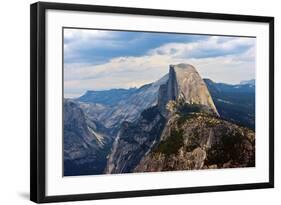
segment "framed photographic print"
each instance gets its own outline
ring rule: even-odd
[[[37,203],[161,195],[266,188],[274,188],[274,17],[221,14],[166,10],[39,2],[31,5],[31,164],[30,199]]]

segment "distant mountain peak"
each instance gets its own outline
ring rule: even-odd
[[[90,90],[86,91],[86,93],[77,99],[78,101],[86,103],[97,103],[102,104],[108,106],[112,106],[116,104],[116,102],[118,102],[129,97],[130,95],[134,94],[137,90],[137,88],[124,89],[122,88],[115,88],[117,89],[113,89],[101,91]]]
[[[203,79],[205,83],[215,83],[215,81],[214,81],[209,78],[205,78]]]
[[[215,114],[219,116],[219,115],[213,101],[208,89],[205,83],[197,71],[195,67],[189,64],[180,63],[176,65],[170,65],[169,78],[167,84],[161,86],[159,93],[159,97],[158,102],[163,109],[170,100],[179,101],[183,101],[188,104],[194,104],[203,105],[209,107]]]
[[[255,79],[250,79],[252,80],[245,80],[240,82],[241,85],[255,85]]]

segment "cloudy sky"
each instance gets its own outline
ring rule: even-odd
[[[123,88],[138,87],[144,84],[152,82],[159,79],[168,72],[170,64],[185,63],[192,64],[196,68],[203,78],[209,78],[217,82],[222,82],[234,84],[238,83],[243,80],[247,80],[255,78],[255,38],[196,35],[159,33],[137,32],[113,31],[77,29],[64,29],[64,87],[65,97],[76,97],[81,95],[88,90],[104,90],[114,88]]]

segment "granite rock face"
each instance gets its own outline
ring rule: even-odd
[[[103,133],[99,129],[98,124],[88,118],[84,113],[77,103],[71,100],[64,100],[64,140],[64,175],[68,176],[89,174],[102,172],[104,168],[106,163],[106,159],[105,150],[109,149],[108,146],[110,143],[110,139]]]
[[[215,114],[219,117],[219,113],[218,113],[211,96],[205,83],[196,70],[192,65],[186,64],[180,64],[176,65],[170,65],[169,78],[166,84],[162,85],[159,91],[158,103],[161,110],[165,115],[166,111],[166,106],[169,101],[177,101],[182,103],[191,104],[201,105],[208,108]]]
[[[140,117],[135,123],[125,122],[123,123],[113,146],[112,152],[110,156],[108,161],[106,173],[126,173],[130,172],[137,166],[139,162],[145,154],[150,152],[155,143],[159,141],[161,134],[166,122],[165,118],[161,114],[156,106],[155,106],[142,112]]]

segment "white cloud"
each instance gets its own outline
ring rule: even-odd
[[[65,30],[64,28],[64,37],[67,41],[71,43],[75,43],[77,41],[94,40],[101,39],[110,38],[114,37],[112,32],[110,32],[103,30],[94,30],[88,29],[90,30],[80,29],[70,29],[66,28]]]
[[[211,37],[206,40],[201,40],[196,42],[186,43],[169,43],[159,47],[151,50],[149,53],[152,55],[156,54],[165,55],[169,55],[177,57],[181,56],[182,57],[186,57],[186,58],[198,56],[210,53],[211,56],[212,52],[221,53],[235,52],[235,50],[241,47],[246,47],[253,46],[255,43],[255,39],[251,38],[226,37],[222,37],[214,36],[212,37]]]
[[[65,30],[64,28],[64,37],[68,39],[71,38],[80,37],[78,38],[83,37],[89,38],[93,37],[96,38],[100,36],[103,36],[108,34],[108,32],[101,30],[96,30],[88,29],[90,30],[83,29],[79,29],[75,28],[75,29],[66,28]]]
[[[121,88],[138,87],[144,84],[157,80],[167,73],[169,69],[169,64],[186,63],[194,65],[203,78],[210,78],[215,81],[219,82],[238,83],[242,80],[247,80],[255,77],[255,39],[243,38],[210,37],[206,40],[197,42],[185,43],[169,43],[149,51],[146,55],[138,57],[129,56],[114,58],[108,62],[100,65],[82,64],[65,64],[65,94],[70,93],[81,94],[88,90],[100,90],[114,88]],[[245,52],[226,55],[212,57],[198,58],[194,57],[195,54],[211,51],[215,51],[224,52],[239,48],[241,45],[249,48],[243,51]]]
[[[77,57],[79,56],[79,52],[77,52],[77,48],[78,50],[81,48],[85,49],[90,48],[94,46],[97,47],[99,46],[116,47],[117,45],[108,40],[111,40],[117,37],[116,36],[115,33],[103,30],[96,30],[88,29],[90,30],[82,29],[70,29],[66,28],[68,29],[64,29],[64,53],[65,57],[70,59],[71,58]]]

